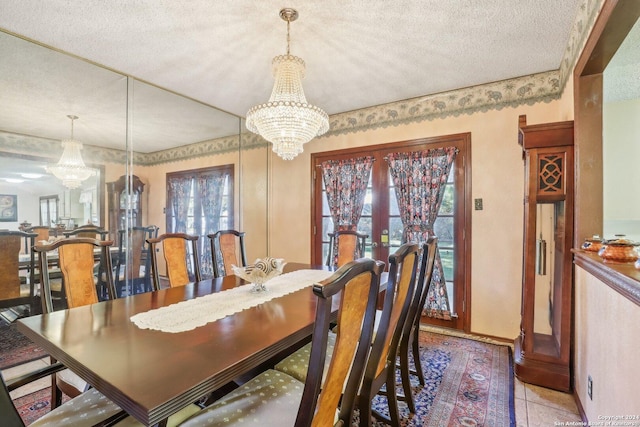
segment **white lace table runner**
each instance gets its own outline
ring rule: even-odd
[[[266,282],[267,292],[251,293],[252,285],[249,284],[174,304],[134,315],[129,319],[141,329],[150,329],[173,333],[188,331],[276,298],[292,293],[328,278],[333,272],[322,270],[299,270],[283,274]]]

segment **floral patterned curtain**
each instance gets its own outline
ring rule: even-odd
[[[208,278],[213,277],[213,272],[211,247],[206,236],[217,231],[220,226],[220,216],[222,211],[224,184],[229,175],[226,171],[219,171],[198,176],[198,191],[202,207],[202,215],[205,219],[204,229],[199,242],[201,272],[204,278]]]
[[[342,160],[332,160],[326,161],[321,164],[327,199],[334,226],[334,231],[341,230],[356,230],[362,213],[366,191],[374,158],[370,156]],[[335,254],[335,263],[337,263],[337,241],[334,241],[333,253]]]
[[[455,147],[447,147],[407,153],[390,153],[387,157],[394,186],[403,227],[403,242],[413,241],[422,244],[434,233],[434,225],[441,204],[452,163],[458,151]],[[441,259],[438,250],[436,257],[432,279],[424,309],[424,313],[431,317],[450,320],[451,316],[450,307]]]
[[[173,177],[168,179],[169,191],[170,192],[169,196],[172,203],[174,222],[174,229],[167,232],[182,233],[186,233],[187,229],[187,220],[190,197],[193,179],[190,177]]]

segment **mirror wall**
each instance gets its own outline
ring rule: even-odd
[[[604,237],[609,239],[620,233],[633,241],[640,241],[640,200],[635,194],[640,185],[640,168],[638,164],[640,157],[640,21],[637,21],[606,68],[603,75],[603,205],[603,227]]]
[[[160,233],[166,232],[166,173],[232,164],[234,168],[233,203],[234,228],[247,232],[247,253],[250,260],[267,255],[267,176],[268,146],[255,135],[244,133],[244,124],[241,118],[109,69],[0,30],[0,86],[3,92],[0,107],[0,195],[15,196],[15,216],[9,208],[0,224],[0,229],[18,230],[21,223],[41,224],[41,198],[57,197],[57,211],[52,216],[54,223],[73,227],[91,222],[110,230],[111,238],[116,238],[118,226],[110,224],[110,210],[115,206],[107,190],[124,175],[125,189],[119,198],[125,225],[135,225],[134,217],[138,217],[142,225],[157,225]],[[86,164],[96,169],[96,176],[84,181],[79,188],[71,190],[62,186],[60,181],[45,170],[45,165],[56,163],[62,154],[60,141],[71,137],[71,122],[66,115],[78,116],[73,128],[74,138],[83,143],[82,156]],[[136,206],[133,202],[133,176],[143,184]],[[216,82],[201,82],[208,86]]]

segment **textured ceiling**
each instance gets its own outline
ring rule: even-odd
[[[74,1],[52,0],[3,0],[0,4],[0,27],[7,30],[144,80],[241,116],[252,106],[268,100],[272,84],[270,63],[273,56],[284,53],[286,46],[286,24],[277,15],[282,6],[295,7],[301,17],[291,25],[291,53],[301,57],[307,62],[307,76],[304,85],[308,100],[332,114],[405,99],[559,68],[580,0],[547,0],[525,1],[499,0],[346,1],[340,0],[312,1],[291,0],[284,3],[249,0],[193,0],[186,2],[174,0],[92,0]]]

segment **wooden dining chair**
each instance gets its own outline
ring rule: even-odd
[[[37,235],[35,239],[36,242],[44,241],[48,241],[51,235],[51,230],[49,226],[32,226],[25,229],[24,231],[30,233],[36,233]],[[27,248],[30,250],[32,247]]]
[[[419,249],[417,244],[410,243],[402,245],[394,254],[389,256],[389,271],[385,294],[383,309],[376,312],[375,337],[357,404],[360,409],[360,423],[366,425],[371,425],[372,405],[373,397],[380,392],[382,385],[386,384],[390,418],[384,417],[375,411],[375,416],[390,424],[395,426],[399,424],[399,416],[397,400],[395,389],[395,369],[401,335],[406,322],[415,286]],[[294,377],[305,382],[309,364],[309,345],[306,345],[276,364],[275,369]],[[328,359],[332,357],[332,336],[330,333],[328,343]],[[341,328],[342,324],[338,323],[337,331]],[[325,371],[329,367],[325,363]]]
[[[102,240],[106,240],[108,236],[109,232],[101,227],[91,224],[87,224],[78,227],[72,230],[63,231],[62,234],[65,238],[88,238]],[[98,278],[97,287],[99,292],[99,296],[101,300],[109,299],[106,288],[106,283],[104,279],[104,273],[103,266],[105,265],[104,260],[102,260],[98,265],[98,269],[96,277]]]
[[[221,230],[207,236],[210,240],[214,278],[222,277],[231,274],[233,265],[241,267],[247,266],[247,262],[244,238],[246,233],[233,230]]]
[[[284,373],[270,369],[260,374],[202,411],[186,420],[181,426],[225,426],[244,425],[253,419],[266,426],[344,426],[351,425],[354,404],[368,355],[372,336],[380,277],[384,264],[368,259],[361,259],[347,264],[334,273],[331,277],[313,286],[313,292],[318,298],[312,340],[311,361],[306,381],[302,382]],[[324,380],[322,367],[325,362],[328,336],[330,329],[333,298],[337,295],[342,295],[337,317],[342,326],[338,332],[333,355],[328,371]]]
[[[199,236],[184,234],[186,233],[168,233],[160,235],[156,238],[147,239],[151,253],[152,282],[154,290],[161,290],[159,270],[158,253],[159,246],[161,246],[164,259],[166,266],[166,270],[168,281],[170,287],[182,286],[194,281],[200,281],[201,277],[198,250],[197,244]]]
[[[143,425],[131,417],[122,409],[95,389],[91,388],[61,405],[52,409],[36,420],[29,424],[32,427],[57,427],[64,426],[83,427],[98,426],[137,427]],[[39,380],[63,371],[67,368],[58,361],[42,368],[31,371],[11,380],[5,381],[4,377],[0,376],[1,385],[0,392],[0,414],[3,427],[25,427],[25,424],[13,402],[10,393],[15,390]],[[174,427],[189,416],[201,410],[197,405],[191,404],[168,418],[165,427]]]
[[[438,237],[431,237],[422,246],[419,276],[416,282],[414,294],[409,309],[402,333],[399,351],[401,379],[404,394],[397,399],[405,401],[411,413],[415,413],[415,401],[412,392],[410,380],[410,375],[416,375],[419,379],[421,385],[425,386],[425,381],[424,374],[420,358],[419,343],[419,335],[421,314],[426,300],[432,276],[437,248]],[[409,358],[409,354],[410,350],[412,354],[415,369],[410,369]]]
[[[340,230],[329,234],[329,250],[326,262],[326,266],[339,267],[352,260],[364,257],[366,240],[369,236],[360,232],[349,230]]]
[[[63,425],[84,426],[91,426],[104,421],[116,422],[128,415],[120,408],[95,389],[91,389],[55,408],[29,425],[36,427],[55,427]],[[66,369],[61,363],[57,362],[7,382],[1,375],[2,387],[0,391],[0,412],[2,416],[2,425],[9,427],[24,427],[25,425],[11,398],[10,392],[38,380],[49,376]]]
[[[414,292],[419,253],[419,246],[414,243],[405,243],[393,254],[389,256],[389,272],[383,307],[376,322],[375,335],[357,402],[357,407],[360,412],[360,425],[372,426],[371,415],[395,427],[399,427],[400,421],[396,391],[396,363],[398,355],[400,341]],[[387,399],[389,416],[385,416],[380,412],[372,410],[373,399],[377,394],[385,394]],[[381,393],[382,385],[386,385],[386,392]],[[339,323],[338,328],[343,326]]]
[[[49,256],[53,251],[57,251],[59,268],[62,276],[62,287],[67,308],[73,308],[99,302],[94,254],[94,249],[100,249],[101,253],[100,260],[105,263],[103,270],[106,282],[106,287],[108,299],[113,299],[115,294],[109,249],[113,242],[81,237],[58,240],[50,244],[34,245],[34,251],[39,254],[39,266],[42,289],[42,312],[47,313],[54,312],[52,285],[49,272]],[[52,391],[52,408],[61,404],[61,395],[57,393],[57,389],[71,397],[75,397],[86,391],[86,382],[70,371],[66,370],[56,375],[55,385]]]
[[[159,228],[154,225],[150,226],[142,227],[135,226],[128,229],[129,241],[126,239],[127,230],[118,230],[118,250],[114,275],[114,281],[117,297],[123,296],[127,282],[132,294],[143,292],[147,292],[152,290],[151,276],[151,258],[147,239],[153,238],[157,238]]]
[[[106,240],[109,233],[108,231],[102,228],[91,224],[80,226],[72,230],[64,231],[62,233],[64,237],[81,237],[97,239],[102,240]]]
[[[24,259],[30,256],[27,267],[23,269],[25,274],[21,277],[20,256],[20,251],[23,239],[25,239],[30,242],[30,247],[32,247],[38,235],[35,233],[29,233],[21,231],[0,231],[0,308],[13,308],[24,305],[28,306],[27,310],[22,314],[27,315],[36,314],[40,312],[40,302],[38,297],[36,291],[33,269],[33,254],[23,255]]]

